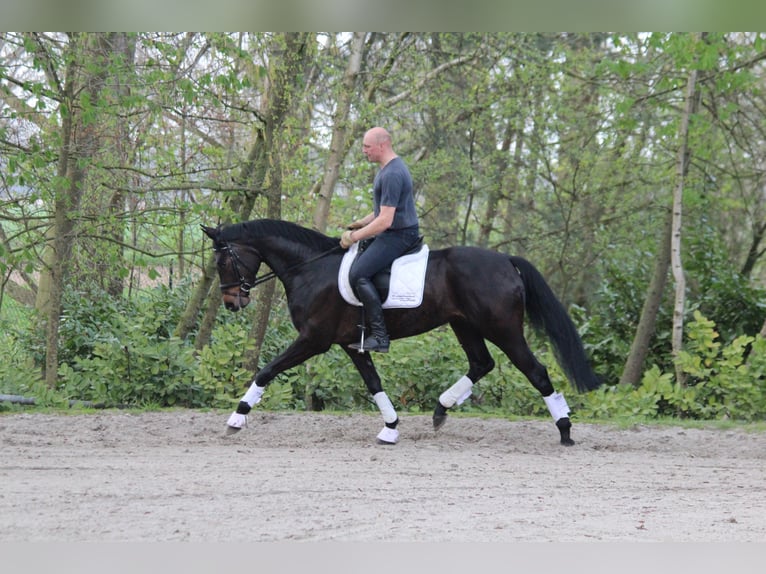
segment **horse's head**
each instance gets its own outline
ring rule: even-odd
[[[213,240],[215,256],[223,302],[227,309],[235,312],[247,306],[250,301],[250,290],[254,284],[262,259],[254,249],[221,239],[221,229],[202,226],[203,232]]]

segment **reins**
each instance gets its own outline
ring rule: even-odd
[[[229,242],[224,242],[224,246],[216,251],[229,251],[231,257],[235,272],[239,277],[238,282],[233,282],[219,285],[222,291],[234,286],[239,286],[240,291],[248,295],[251,289],[278,276],[276,272],[271,271],[259,277],[255,277],[252,283],[248,282],[244,275],[240,269],[240,263],[247,271],[251,271],[244,263]],[[282,273],[286,275],[299,268],[322,258],[340,249],[340,245],[336,246],[313,257],[289,267]],[[259,252],[255,250],[259,257],[263,262],[263,258]]]

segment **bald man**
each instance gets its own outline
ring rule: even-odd
[[[341,237],[341,246],[346,249],[356,242],[368,238],[375,238],[352,265],[349,275],[350,283],[357,297],[364,307],[365,315],[370,327],[371,336],[365,338],[363,349],[359,343],[351,344],[350,348],[374,352],[389,352],[390,341],[383,317],[382,304],[379,294],[372,281],[372,277],[409,249],[419,238],[419,222],[414,200],[412,177],[404,161],[393,151],[391,135],[383,127],[374,127],[366,132],[363,139],[362,150],[369,161],[378,164],[380,168],[373,182],[373,211],[363,218],[351,223]]]

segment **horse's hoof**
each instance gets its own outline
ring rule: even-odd
[[[563,446],[572,446],[576,443],[570,438],[570,434],[572,425],[570,419],[567,417],[563,417],[556,421],[556,425],[560,432],[560,441]]]
[[[227,426],[225,435],[228,436],[235,434],[241,430],[241,428],[239,427]]]
[[[433,415],[433,426],[435,431],[439,429],[443,426],[446,421],[447,417],[447,408],[442,405],[441,402],[437,402]]]
[[[436,413],[433,417],[433,427],[435,431],[439,430],[446,422],[447,418],[447,414],[441,415],[436,415]]]
[[[247,416],[237,412],[232,413],[227,421],[228,430],[227,431],[227,435],[233,434],[238,431],[247,426]]]
[[[394,445],[398,442],[399,438],[399,430],[387,427],[384,427],[381,431],[377,436],[378,444],[385,445]]]

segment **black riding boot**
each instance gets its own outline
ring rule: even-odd
[[[383,317],[382,305],[378,291],[372,282],[366,279],[360,279],[356,285],[355,291],[357,296],[363,305],[367,321],[369,323],[371,332],[370,336],[365,338],[362,350],[386,353],[389,349],[390,341]],[[355,343],[350,345],[351,348],[360,349],[360,343]]]

